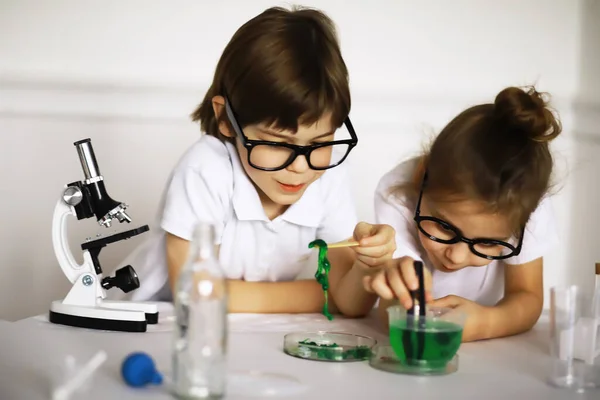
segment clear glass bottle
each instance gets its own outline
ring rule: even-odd
[[[215,229],[211,224],[200,223],[195,230],[187,261],[183,267],[175,287],[174,304],[176,318],[172,357],[173,395],[180,399],[219,399],[224,397],[226,381],[227,325],[227,292],[225,275],[218,261],[215,249]]]

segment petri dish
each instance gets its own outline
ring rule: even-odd
[[[369,360],[369,365],[374,368],[380,370],[393,373],[411,375],[428,376],[447,375],[458,371],[459,358],[457,354],[444,366],[440,367],[433,367],[424,363],[414,363],[408,364],[404,363],[399,359],[391,346],[387,345],[380,345],[373,348],[371,357]]]
[[[343,362],[347,362],[368,360],[371,356],[372,348],[376,345],[377,341],[373,338],[366,336],[345,333],[322,331],[315,332],[297,332],[284,335],[284,352],[288,355],[304,359],[318,361]]]

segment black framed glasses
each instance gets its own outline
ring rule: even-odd
[[[248,157],[248,163],[254,168],[265,171],[277,171],[285,168],[292,164],[298,156],[302,155],[306,158],[308,166],[314,170],[324,170],[335,167],[343,162],[358,142],[357,136],[348,116],[345,120],[344,124],[350,135],[350,139],[330,141],[303,146],[286,143],[248,139],[242,129],[227,96],[225,96],[225,107],[227,115],[236,134],[240,139],[243,146],[247,149]]]
[[[423,195],[427,180],[427,173],[425,173],[421,186],[419,195],[415,211],[414,220],[417,224],[418,229],[429,239],[439,243],[450,244],[461,242],[467,243],[471,252],[480,257],[490,260],[503,260],[520,254],[522,246],[524,233],[524,227],[521,233],[518,245],[516,247],[507,242],[499,240],[487,238],[479,238],[471,239],[464,237],[459,229],[446,221],[432,216],[424,216],[420,215],[420,208]]]

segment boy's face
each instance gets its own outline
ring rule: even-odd
[[[305,157],[301,154],[286,168],[276,171],[265,171],[252,167],[248,161],[248,150],[241,144],[240,140],[236,140],[236,145],[240,155],[240,159],[245,171],[252,181],[258,192],[267,215],[271,218],[281,213],[286,208],[300,199],[309,185],[319,178],[326,171],[322,170],[314,170],[310,168]],[[293,144],[303,146],[317,143],[334,141],[334,129],[331,124],[331,118],[330,114],[326,114],[312,126],[300,125],[296,133],[289,131],[281,131],[265,125],[261,124],[244,127],[244,134],[251,140],[260,140]],[[259,157],[270,157],[266,161],[254,157],[255,153],[253,152],[253,163],[263,165],[277,156],[264,154]]]

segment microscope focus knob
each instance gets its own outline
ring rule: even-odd
[[[71,206],[75,206],[79,204],[82,200],[83,198],[83,194],[80,188],[79,188],[75,186],[69,186],[64,190],[63,195],[63,199],[65,203]]]
[[[115,286],[122,290],[125,294],[140,287],[140,283],[137,274],[133,268],[129,265],[124,267],[117,270],[114,277],[107,277],[102,280],[102,284],[103,288],[107,290]]]

